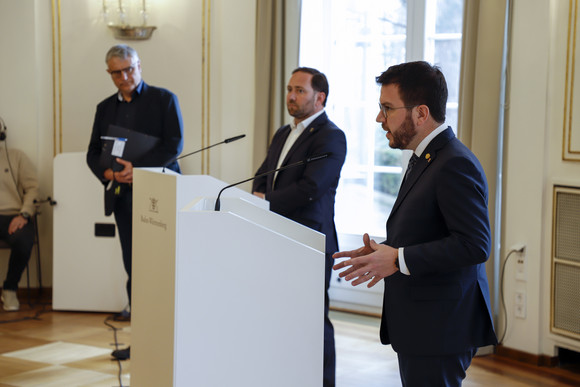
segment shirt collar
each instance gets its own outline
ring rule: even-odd
[[[323,109],[318,112],[305,119],[298,124],[296,125],[293,120],[291,121],[290,126],[292,130],[299,128],[301,131],[305,129],[309,125],[319,116],[326,111]]]
[[[136,88],[132,93],[132,96],[140,95],[142,91],[144,81],[142,79],[141,81]],[[122,93],[119,90],[117,94],[118,100],[119,102],[123,102],[124,100]]]
[[[418,156],[420,156],[429,144],[435,137],[446,129],[447,129],[447,125],[444,123],[438,127],[434,130],[422,140],[415,150],[414,153]]]

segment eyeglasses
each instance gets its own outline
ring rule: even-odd
[[[138,61],[137,63],[133,64],[132,65],[122,69],[118,70],[107,70],[107,71],[111,76],[115,78],[119,78],[122,77],[123,73],[128,76],[128,75],[132,75],[136,67],[139,63]]]
[[[388,116],[388,112],[392,110],[401,109],[411,109],[419,105],[406,106],[398,107],[391,107],[382,105],[379,101],[379,106],[380,110],[385,118],[389,117]]]

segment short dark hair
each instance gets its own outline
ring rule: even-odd
[[[329,91],[329,86],[328,81],[325,75],[321,72],[313,68],[307,67],[299,67],[292,71],[292,75],[297,72],[303,72],[308,73],[312,75],[311,84],[312,88],[317,92],[322,92],[325,94],[325,98],[323,102],[323,106],[326,106],[326,102],[328,97]]]
[[[446,110],[446,106],[448,95],[448,91],[445,78],[439,67],[431,65],[424,61],[417,61],[395,65],[390,67],[376,78],[376,82],[383,86],[391,84],[397,85],[403,102],[406,106],[421,105],[427,105],[431,115],[436,122],[441,123],[445,122]]]

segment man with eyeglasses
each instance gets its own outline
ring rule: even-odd
[[[335,270],[347,268],[338,275],[355,285],[366,283],[369,288],[384,279],[384,295],[380,335],[382,344],[391,344],[398,356],[400,374],[403,386],[460,386],[473,357],[479,347],[498,344],[493,326],[485,264],[491,250],[491,237],[487,206],[488,194],[485,172],[475,155],[456,138],[451,128],[444,124],[448,91],[444,77],[439,69],[425,62],[410,62],[391,67],[376,78],[381,88],[377,122],[381,123],[391,148],[412,150],[413,154],[386,225],[387,239],[379,245],[366,234],[362,237],[364,246],[358,249],[334,254],[334,258],[349,258],[333,266]]]
[[[90,141],[87,154],[87,163],[96,176],[110,192],[114,192],[114,196],[106,195],[106,201],[113,201],[106,207],[112,207],[119,234],[124,266],[128,276],[127,289],[129,303],[125,309],[115,317],[119,320],[130,320],[131,290],[132,242],[132,191],[133,167],[157,167],[164,166],[177,172],[181,171],[178,164],[174,159],[180,154],[183,144],[183,123],[177,96],[168,90],[148,85],[141,78],[142,71],[139,57],[135,49],[123,44],[111,47],[106,55],[107,71],[117,89],[116,93],[99,103],[97,107]],[[116,158],[115,166],[102,164],[101,157],[103,138],[107,138],[111,124],[158,138],[157,145],[141,159],[132,161]],[[130,358],[130,348],[113,351],[113,356],[120,359]]]

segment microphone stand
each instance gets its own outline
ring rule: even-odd
[[[176,161],[189,156],[203,151],[224,143],[226,144],[240,139],[246,136],[247,135],[244,134],[236,136],[224,140],[222,141],[195,151],[175,158],[166,163],[163,167],[162,172],[165,173],[165,167],[170,164]]]
[[[215,204],[214,211],[220,211],[221,204],[220,203],[220,197],[223,191],[234,186],[256,179],[270,174],[290,168],[298,166],[322,159],[327,157],[332,153],[328,152],[323,154],[314,156],[276,169],[269,171],[263,173],[244,180],[239,182],[234,183],[224,187],[219,192]]]

